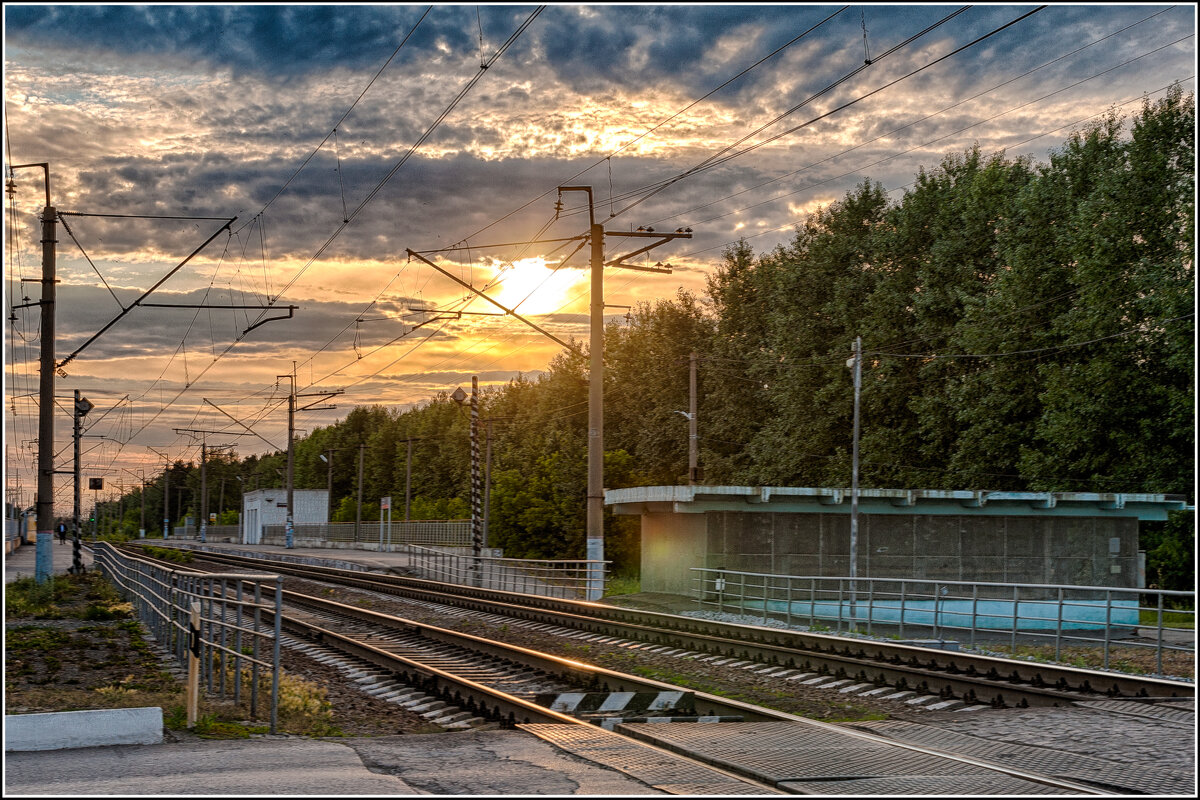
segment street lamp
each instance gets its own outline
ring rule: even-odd
[[[861,373],[862,363],[862,348],[861,337],[856,337],[852,356],[845,364],[853,370],[854,399],[853,408],[852,480],[850,523],[850,567],[849,571],[850,595],[850,631],[855,630],[856,624],[857,557],[858,509],[858,483],[859,461]]]

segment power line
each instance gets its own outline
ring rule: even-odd
[[[396,57],[431,10],[433,6],[428,6],[403,38],[400,43],[363,89],[358,96],[334,125],[330,133],[326,135],[313,151],[304,160],[292,175],[284,183],[276,193],[249,222],[234,232],[239,233],[255,220],[262,216],[266,211],[282,194],[295,178],[316,155],[328,141],[331,136],[335,136],[337,128],[344,122],[391,62]]]
[[[1104,36],[1061,56],[1053,59],[982,91],[911,122],[888,131],[847,149],[801,168],[732,194],[672,215],[651,221],[647,224],[659,224],[671,219],[676,219],[732,198],[754,191],[772,183],[794,176],[875,142],[889,137],[935,117],[1010,84],[1110,39],[1160,15],[1170,10],[1165,9]],[[696,222],[688,223],[694,228],[739,211],[743,211],[799,193],[800,189],[765,201],[714,217]],[[955,135],[985,122],[998,118],[1000,114],[955,131]],[[1037,102],[1056,93],[1080,85],[1076,83],[1045,95],[1032,102]],[[1009,109],[1005,113],[1010,113],[1031,103],[1026,103]],[[925,147],[941,138],[925,142],[918,146]],[[890,159],[883,159],[866,166],[875,166]],[[1135,60],[1130,59],[1117,66],[1123,66]],[[891,158],[913,151],[909,149]],[[1106,73],[1097,73],[1093,78]],[[1181,39],[1170,44],[1178,43]],[[842,177],[850,173],[843,173]],[[809,186],[803,189],[813,188]]]

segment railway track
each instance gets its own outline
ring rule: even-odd
[[[819,722],[585,664],[555,656],[302,593],[287,590],[283,624],[291,646],[338,665],[367,691],[398,702],[445,727],[469,727],[489,719],[522,729],[577,754],[621,770],[678,794],[846,793],[1103,794],[1137,784],[1136,776],[1112,773],[1111,765],[1089,765],[1075,757],[1056,763],[1040,752],[1043,769],[1036,772],[1002,761],[1013,753],[952,753],[949,749]],[[359,589],[391,595],[418,592],[417,603],[430,607],[444,602],[425,581],[397,581],[312,567],[296,570],[272,560],[270,570],[338,584],[351,580]],[[503,618],[493,612],[470,608],[458,611],[498,628]],[[260,559],[214,559],[216,563],[266,566]],[[504,598],[503,614],[522,607],[511,597],[491,599],[491,609]],[[567,604],[575,618],[595,604]],[[484,600],[474,596],[466,605],[475,607]],[[545,628],[547,623],[525,620],[526,624]],[[720,722],[716,726],[689,724],[700,721]]]
[[[326,581],[415,600],[438,603],[604,637],[611,637],[800,672],[807,678],[787,677],[829,685],[839,681],[837,688],[855,687],[884,696],[906,693],[905,698],[928,697],[929,705],[943,708],[985,706],[997,708],[1064,705],[1088,700],[1129,699],[1148,702],[1193,696],[1194,684],[1188,682],[945,650],[784,629],[740,625],[589,603],[442,584],[422,579],[269,560],[271,571],[311,580]],[[264,561],[260,558],[205,551],[202,557],[220,564],[262,568]]]

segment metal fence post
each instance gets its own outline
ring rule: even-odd
[[[259,662],[261,631],[261,605],[262,601],[260,580],[254,582],[254,598],[252,656],[253,660],[251,668],[252,677],[251,684],[251,708],[250,715],[251,719],[257,719],[258,698],[260,678],[260,666]]]
[[[1016,642],[1018,626],[1019,592],[1019,587],[1013,585],[1012,619],[1011,648],[1011,655],[1016,657]]]
[[[839,578],[838,581],[838,632],[841,633],[841,611],[842,601],[842,592],[845,588],[846,582]]]
[[[277,576],[275,591],[273,660],[270,732],[273,736],[277,732],[279,689],[281,666],[280,660],[283,580],[282,576]]]
[[[873,613],[874,601],[873,603],[875,582],[873,578],[868,578],[868,610],[867,631],[868,635],[873,635]]]
[[[1156,647],[1157,659],[1157,674],[1162,675],[1163,671],[1162,663],[1163,657],[1163,641],[1164,597],[1160,590],[1157,595],[1157,643]]]
[[[237,582],[235,623],[236,627],[234,638],[234,647],[237,654],[234,660],[235,681],[234,686],[234,702],[240,705],[241,699],[242,669],[242,636],[244,592],[244,583],[240,578]]]
[[[1063,621],[1063,590],[1060,586],[1057,590],[1057,615],[1055,645],[1055,661],[1060,660],[1061,654],[1062,625]]]
[[[978,584],[972,584],[972,616],[969,647],[974,648],[975,644],[978,610]]]
[[[1106,591],[1105,596],[1105,607],[1106,611],[1105,624],[1103,666],[1106,670],[1109,666],[1110,641],[1112,601],[1111,591]]]
[[[218,651],[218,657],[220,665],[219,688],[220,697],[224,698],[226,692],[227,648],[228,644],[227,605],[227,599],[228,585],[226,579],[222,578],[220,591],[221,605],[221,615],[219,624],[221,647]]]
[[[816,578],[810,579],[809,622],[810,628],[815,626],[816,584]]]
[[[786,598],[786,623],[790,628],[792,624],[792,591],[793,585],[791,577],[787,577]]]

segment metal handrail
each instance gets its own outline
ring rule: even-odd
[[[781,575],[714,568],[694,568],[698,604],[793,624],[804,618],[810,628],[834,622],[837,631],[874,633],[876,629],[895,631],[902,638],[913,630],[932,631],[933,638],[942,638],[947,631],[965,632],[973,648],[981,633],[992,639],[1007,632],[1014,654],[1018,637],[1053,639],[1056,660],[1061,658],[1064,644],[1103,645],[1103,667],[1109,668],[1113,646],[1156,649],[1156,674],[1162,675],[1163,652],[1180,651],[1195,653],[1194,633],[1178,643],[1170,640],[1164,618],[1167,611],[1190,617],[1194,631],[1196,593],[1144,588],[893,578],[850,577]],[[1113,637],[1135,629],[1150,629],[1153,642],[1123,641]],[[1143,614],[1153,614],[1155,623],[1142,625]],[[1170,608],[1170,601],[1187,606],[1181,609]]]
[[[282,604],[282,575],[258,573],[203,573],[165,568],[154,562],[121,553],[111,543],[100,541],[94,545],[94,564],[133,606],[138,617],[161,645],[173,654],[182,667],[187,665],[190,653],[200,648],[201,681],[210,693],[226,698],[228,682],[234,703],[241,703],[243,684],[250,686],[250,719],[257,718],[262,668],[270,672],[270,733],[275,734],[278,722]],[[192,642],[191,605],[200,606],[199,642]],[[261,616],[264,611],[272,615],[273,622],[264,626]],[[264,590],[273,594],[270,603],[263,600]]]

